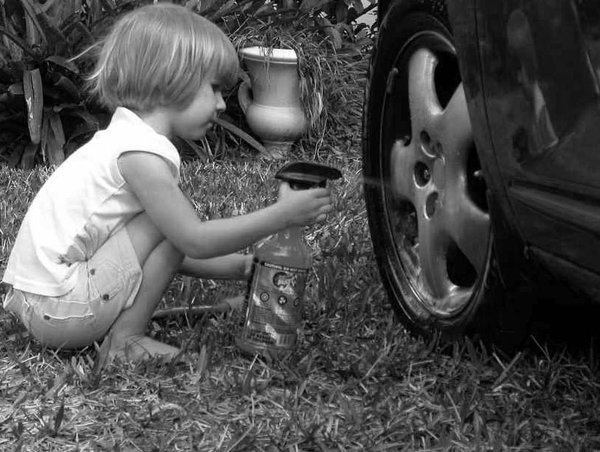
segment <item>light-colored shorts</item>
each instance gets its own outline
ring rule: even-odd
[[[77,282],[74,288],[64,296],[52,297],[38,295],[11,288],[6,296],[5,308],[18,316],[24,324],[31,335],[45,345],[57,348],[79,348],[90,345],[104,337],[121,312],[132,304],[141,284],[142,270],[125,226],[108,239],[88,261],[77,263]]]

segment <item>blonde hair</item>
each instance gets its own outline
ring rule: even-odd
[[[100,45],[97,62],[94,70],[88,79],[90,89],[111,111],[120,105],[139,112],[149,112],[158,107],[171,107],[181,110],[190,105],[205,78],[214,76],[217,82],[225,87],[234,85],[239,75],[239,63],[236,51],[228,37],[213,23],[184,7],[172,4],[161,3],[138,8],[128,13],[118,20]]]

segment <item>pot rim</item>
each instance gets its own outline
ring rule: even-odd
[[[275,48],[271,48],[260,46],[253,46],[240,49],[240,53],[243,58],[255,61],[260,61],[280,63],[286,63],[293,64],[297,63],[298,59],[296,52],[292,49]]]

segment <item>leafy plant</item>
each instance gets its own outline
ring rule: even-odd
[[[110,8],[117,8],[112,1],[54,0],[39,2],[32,0],[6,0],[0,3],[0,38],[3,44],[0,49],[0,157],[11,166],[31,167],[41,159],[45,164],[57,165],[84,140],[101,125],[102,115],[91,113],[82,92],[81,63],[76,64],[69,59],[94,39],[89,26]]]
[[[123,11],[133,9],[152,0],[0,0],[0,160],[12,167],[30,168],[36,164],[58,165],[108,120],[108,113],[87,98],[84,89],[83,76],[89,68],[90,60],[85,58],[72,59],[93,42],[97,34]],[[351,24],[356,17],[373,7],[375,3],[365,10],[359,0],[175,0],[193,11],[203,15],[219,25],[238,46],[251,41],[276,45],[285,42],[301,54],[311,52],[317,47],[338,52],[361,46],[365,33],[364,27]],[[220,147],[232,145],[232,139],[240,139],[258,150],[262,146],[246,132],[242,114],[236,111],[237,103],[228,101],[230,115],[218,122],[218,134],[212,132],[202,143],[180,140],[176,143],[186,157],[191,149],[191,157],[206,159],[217,154]],[[323,106],[320,83],[323,58],[318,58],[315,65],[306,57],[299,69],[302,76],[305,107],[313,124],[323,126],[326,111]]]

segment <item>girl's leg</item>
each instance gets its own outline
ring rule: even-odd
[[[142,281],[138,292],[131,307],[122,312],[112,326],[107,338],[110,342],[109,356],[132,360],[152,356],[160,356],[173,357],[180,351],[176,348],[159,342],[145,336],[147,326],[163,294],[180,266],[184,256],[168,242],[144,212],[133,218],[126,226],[130,239],[134,248],[143,273]]]

